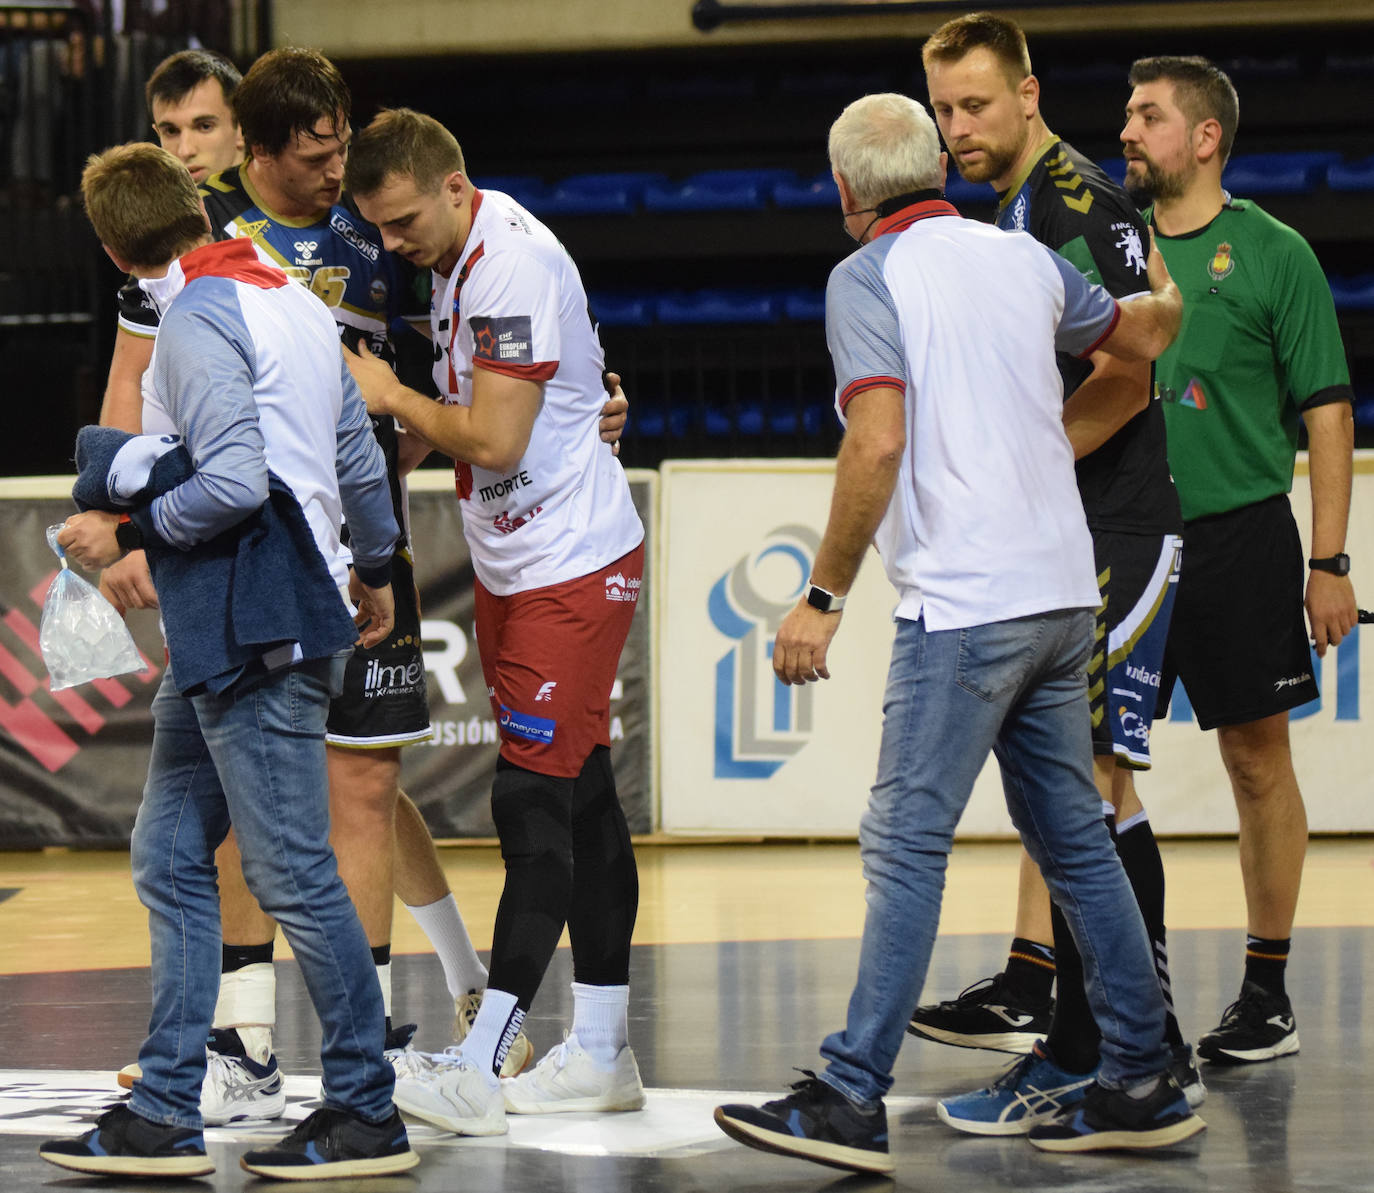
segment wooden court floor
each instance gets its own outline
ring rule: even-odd
[[[896,1181],[854,1177],[740,1148],[714,1132],[709,1109],[727,1095],[776,1093],[795,1077],[791,1067],[814,1067],[820,1038],[841,1023],[856,965],[864,892],[854,844],[646,845],[639,848],[642,894],[632,974],[632,1039],[650,1095],[649,1109],[638,1114],[524,1122],[502,1141],[459,1141],[422,1126],[411,1134],[423,1162],[413,1175],[376,1182],[327,1183],[336,1190],[707,1190],[879,1189],[1194,1190],[1211,1192],[1374,1191],[1374,1080],[1369,1074],[1374,1038],[1374,839],[1316,839],[1309,853],[1289,981],[1303,1046],[1298,1056],[1238,1070],[1206,1069],[1208,1131],[1179,1155],[1046,1157],[1019,1140],[955,1135],[934,1117],[933,1099],[987,1084],[1008,1058],[910,1040],[899,1059],[890,1110]],[[36,1143],[48,1134],[75,1130],[116,1094],[112,1071],[133,1058],[147,1021],[148,953],[143,913],[131,890],[126,852],[50,852],[0,855],[0,1190],[140,1187],[119,1182],[74,1180],[36,1159]],[[1234,841],[1165,842],[1171,955],[1178,1012],[1191,1039],[1213,1026],[1239,985],[1245,916]],[[1010,931],[1018,852],[1009,844],[959,844],[951,861],[941,931],[924,997],[940,999],[1001,968]],[[393,984],[397,1018],[417,1020],[422,1048],[447,1044],[451,1010],[440,969],[410,917],[397,906]],[[292,1096],[287,1116],[303,1116],[317,1087],[319,1033],[293,961],[279,964],[277,1050]],[[500,859],[493,847],[442,849],[446,873],[479,948],[488,947],[500,881]],[[208,1133],[216,1176],[158,1188],[235,1189],[255,1183],[237,1168],[237,1154],[281,1127],[261,1124]],[[560,950],[527,1024],[538,1051],[554,1045],[570,1012],[568,952]]]

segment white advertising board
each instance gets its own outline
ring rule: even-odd
[[[666,833],[791,836],[854,835],[876,764],[894,598],[875,554],[867,558],[831,651],[831,681],[786,689],[771,674],[771,632],[799,596],[828,512],[834,464],[814,461],[671,462],[663,466],[659,692],[661,827]],[[1367,626],[1317,664],[1322,699],[1291,714],[1295,765],[1313,832],[1374,832],[1374,632]],[[1236,814],[1213,734],[1200,731],[1177,690],[1170,720],[1157,724],[1150,743],[1156,766],[1136,782],[1157,831],[1166,834],[1231,834],[1236,830]],[[1358,454],[1348,547],[1359,597],[1361,574],[1374,574],[1374,453]],[[979,779],[959,831],[962,836],[1012,836],[995,763],[988,763]],[[1291,501],[1305,543],[1310,529],[1310,498],[1302,457]],[[1365,583],[1362,603],[1374,605],[1374,582]]]

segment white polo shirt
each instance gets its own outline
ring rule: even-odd
[[[462,462],[455,468],[465,534],[477,577],[492,594],[506,595],[580,578],[630,552],[645,536],[623,470],[609,445],[600,441],[597,426],[607,396],[603,382],[604,358],[576,266],[551,232],[507,195],[494,191],[477,191],[472,225],[459,261],[448,278],[434,274],[433,340],[440,350],[433,375],[444,402],[470,406],[475,367],[543,383],[543,401],[523,457],[509,473],[496,473]]]
[[[944,201],[923,201],[879,223],[877,236],[834,269],[828,283],[826,305],[827,336],[837,376],[837,407],[843,422],[847,403],[868,388],[894,387],[905,392],[907,442],[895,490],[874,542],[900,598],[895,615],[913,620],[923,616],[928,630],[961,628],[1061,609],[1098,607],[1099,599],[1091,541],[1075,479],[1073,454],[1062,425],[1063,391],[1055,360],[1056,349],[1087,357],[1110,334],[1120,314],[1114,299],[1030,236],[963,219]]]

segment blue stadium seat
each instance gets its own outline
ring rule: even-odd
[[[649,184],[666,182],[666,176],[660,172],[629,171],[573,175],[555,182],[547,198],[541,200],[541,212],[552,214],[629,214],[638,209],[642,202],[644,190]]]
[[[1223,174],[1223,185],[1238,197],[1279,194],[1286,195],[1313,193],[1332,162],[1339,159],[1339,154],[1331,151],[1304,151],[1300,152],[1238,155],[1230,160]]]
[[[781,297],[783,312],[788,320],[810,322],[822,322],[825,316],[825,291],[820,288],[798,288],[782,292]]]
[[[1374,157],[1370,157],[1352,162],[1336,161],[1328,165],[1326,178],[1328,187],[1333,190],[1342,191],[1365,192],[1374,191]]]
[[[689,408],[677,406],[666,409],[661,405],[636,393],[634,413],[626,429],[627,433],[649,437],[661,437],[666,435],[676,438],[683,438],[690,432],[692,424],[692,414]]]
[[[738,434],[753,436],[761,434],[765,428],[765,412],[759,402],[744,402],[731,409],[728,405],[712,406],[708,405],[703,412],[703,425],[708,435],[722,437]]]
[[[810,436],[817,435],[835,419],[833,406],[816,404],[806,405],[799,410],[794,404],[772,404],[766,412],[767,426],[770,433],[776,435],[794,435],[800,432]]]
[[[799,180],[795,177],[778,181],[771,190],[774,204],[781,208],[830,208],[839,211],[839,193],[831,174],[828,170],[811,178]]]
[[[1374,272],[1346,277],[1327,277],[1337,310],[1374,310]]]
[[[1357,389],[1355,393],[1354,412],[1354,420],[1357,426],[1364,429],[1374,429],[1374,390],[1368,389]]]
[[[646,210],[665,212],[755,210],[766,208],[773,186],[796,176],[792,171],[781,169],[760,169],[756,170],[715,170],[698,173],[679,183],[650,184],[645,188],[644,201]]]
[[[782,304],[777,295],[767,291],[710,289],[691,292],[679,292],[662,295],[656,304],[659,323],[684,325],[705,324],[772,323],[779,318]]]
[[[992,203],[995,199],[995,193],[988,184],[968,182],[961,177],[951,163],[946,181],[945,196],[948,201],[958,207],[979,203]]]
[[[549,195],[549,189],[541,179],[535,176],[523,175],[500,176],[494,175],[480,177],[473,180],[478,189],[489,189],[506,193],[517,202],[537,214],[541,209],[542,203]]]
[[[591,309],[598,322],[607,326],[627,326],[640,327],[652,325],[655,320],[655,295],[641,292],[613,292],[599,291],[588,296]]]

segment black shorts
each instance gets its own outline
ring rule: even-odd
[[[1094,649],[1088,675],[1094,754],[1115,757],[1119,764],[1135,770],[1151,766],[1149,743],[1166,642],[1178,581],[1182,541],[1178,535],[1151,535],[1093,531],[1093,541],[1101,603],[1096,616]]]
[[[1175,679],[1181,680],[1202,729],[1225,725],[1249,723],[1303,705],[1319,696],[1304,613],[1305,564],[1299,533],[1286,495],[1279,495],[1226,513],[1197,519],[1185,525],[1182,574],[1166,650],[1157,717],[1165,715]]]
[[[393,557],[392,587],[395,603],[395,630],[385,641],[370,650],[356,647],[347,667],[342,693],[331,701],[325,736],[330,745],[362,749],[409,745],[427,740],[431,735],[418,601],[411,563],[400,553]]]

